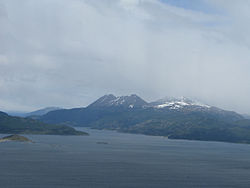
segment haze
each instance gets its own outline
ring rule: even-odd
[[[111,93],[118,95],[124,95],[135,93],[149,102],[165,96],[184,96],[198,99],[206,103],[230,110],[234,110],[243,113],[250,113],[250,71],[250,38],[249,34],[250,30],[250,1],[240,0],[161,0],[42,0],[38,1],[30,0],[0,0],[0,110],[4,111],[11,110],[27,111],[48,106],[56,106],[69,108],[74,107],[85,106],[104,94]]]

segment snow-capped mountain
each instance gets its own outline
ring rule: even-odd
[[[158,100],[158,101],[150,103],[150,106],[156,109],[163,110],[168,110],[175,111],[179,113],[184,113],[197,112],[205,114],[205,116],[213,116],[213,118],[222,119],[229,121],[234,121],[239,120],[243,118],[241,115],[236,113],[236,112],[224,110],[213,106],[210,106],[201,102],[194,100],[189,99],[185,97],[176,98],[172,97],[166,97],[166,98]]]
[[[189,107],[193,106],[194,107],[211,108],[211,106],[204,104],[198,101],[192,100],[185,97],[176,98],[172,97],[167,97],[162,99],[161,99],[155,102],[150,103],[151,105],[152,106],[156,108],[167,108],[175,110],[176,109],[180,109],[185,107]]]
[[[138,96],[134,94],[133,94],[129,96],[121,96],[117,97],[112,94],[108,94],[110,95],[105,95],[94,102],[88,106],[88,108],[99,107],[117,107],[134,108],[140,108],[147,105],[148,103],[142,99]]]
[[[81,126],[102,129],[118,130],[126,132],[153,135],[168,136],[169,138],[182,139],[224,141],[250,143],[250,133],[249,129],[250,125],[250,120],[245,120],[243,116],[235,112],[225,110],[204,104],[184,97],[178,98],[165,98],[152,103],[148,103],[136,95],[124,96],[117,97],[113,95],[105,95],[94,102],[87,107],[60,110],[49,112],[38,119],[46,123],[70,125],[73,126]],[[244,133],[248,131],[248,135]]]

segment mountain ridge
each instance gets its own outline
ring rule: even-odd
[[[44,115],[49,112],[51,111],[63,109],[59,107],[44,107],[46,108],[42,108],[34,111],[28,112],[11,111],[7,111],[6,113],[11,116],[23,117],[27,117],[34,116],[32,117]]]
[[[166,97],[150,103],[153,106],[157,108],[161,108],[168,107],[171,109],[175,109],[182,108],[184,106],[198,106],[203,107],[210,108],[211,106],[204,104],[196,100],[193,100],[183,96],[178,98],[172,97]]]
[[[116,97],[116,96],[112,94],[108,94],[101,97],[89,105],[88,104],[87,108],[104,107],[116,107],[133,108],[140,108],[148,104],[148,103],[141,98],[135,94],[134,94],[127,96],[120,96]]]
[[[86,107],[69,109],[58,110],[50,112],[40,117],[40,120],[47,123],[84,127],[88,127],[98,129],[106,129],[124,132],[160,136],[165,136],[171,139],[207,140],[212,141],[220,141],[240,143],[250,143],[250,120],[246,120],[243,116],[235,112],[222,109],[185,98],[179,99],[173,98],[170,100],[160,100],[150,103],[145,101],[136,95],[124,96],[117,97],[111,94],[110,95],[106,95],[98,99]],[[138,102],[135,108],[130,108],[130,105]],[[159,105],[166,105],[164,106],[159,108]]]
[[[62,109],[63,108],[57,107],[46,107],[44,108],[30,112],[25,114],[25,117],[34,116],[39,116],[44,115],[49,112]]]

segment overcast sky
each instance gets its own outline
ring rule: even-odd
[[[0,0],[0,110],[5,111],[11,110],[28,111],[49,106],[58,106],[67,108],[85,106],[104,94],[112,93],[116,95],[125,95],[135,93],[149,102],[165,96],[184,96],[198,99],[206,103],[227,109],[250,114],[250,7],[250,1],[240,0],[120,0]]]

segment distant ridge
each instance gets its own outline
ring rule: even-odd
[[[42,109],[41,109],[31,112],[24,112],[12,111],[8,111],[7,114],[11,116],[24,117],[32,117],[45,115],[47,113],[55,110],[59,110],[63,108],[55,107],[47,107]]]
[[[25,117],[32,116],[40,116],[44,115],[49,112],[62,109],[63,108],[55,107],[48,107],[41,109],[31,112],[25,114]]]

